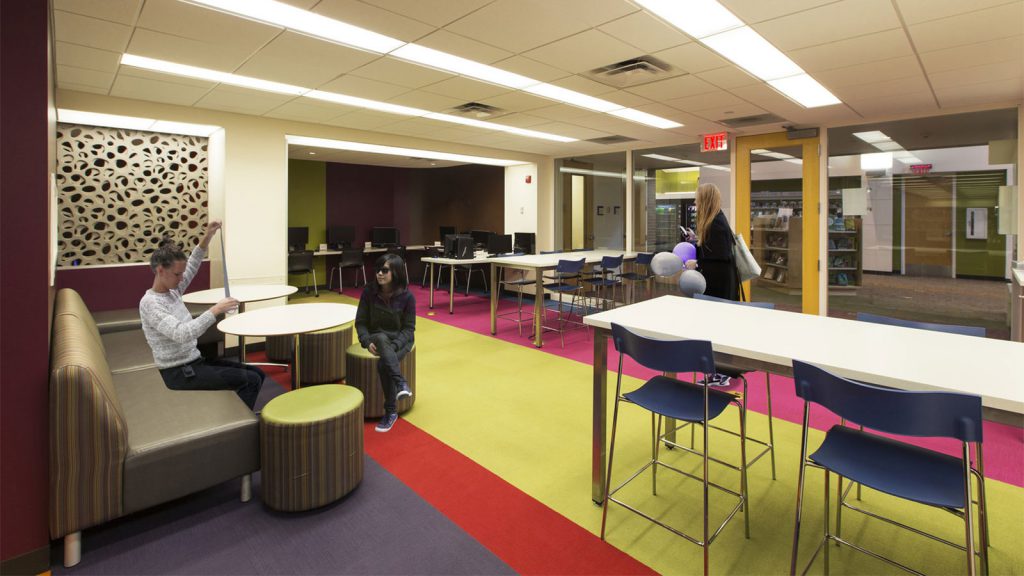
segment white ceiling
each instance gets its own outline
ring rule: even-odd
[[[1024,0],[724,0],[720,1],[834,93],[844,104],[806,110],[627,0],[285,0],[290,4],[406,41],[410,41],[601,98],[685,124],[683,128],[657,129],[444,72],[314,39],[288,31],[173,0],[54,0],[57,87],[63,89],[420,137],[558,157],[605,152],[616,147],[589,142],[559,143],[431,120],[405,117],[134,69],[118,64],[122,52],[442,112],[472,100],[504,110],[490,121],[582,139],[619,135],[636,139],[631,149],[694,142],[701,133],[725,130],[738,134],[766,132],[783,126],[855,124],[910,113],[928,116],[949,109],[1021,102],[1024,91]],[[593,80],[588,70],[641,55],[652,55],[673,68],[662,76],[622,89]],[[736,130],[721,121],[767,112],[785,120]],[[329,158],[355,160],[364,158],[334,152]],[[423,161],[395,160],[401,165],[424,165]],[[296,150],[293,156],[311,158],[307,150]]]

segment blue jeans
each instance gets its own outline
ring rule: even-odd
[[[250,409],[254,407],[265,377],[263,371],[257,367],[223,359],[208,361],[200,359],[189,364],[160,370],[161,375],[167,387],[172,390],[234,390]]]
[[[383,332],[378,332],[370,335],[370,341],[375,344],[378,356],[377,368],[384,396],[384,407],[386,413],[395,413],[397,409],[396,394],[406,380],[402,374],[400,365],[401,361],[412,348],[411,342],[401,347],[394,343],[389,335]]]

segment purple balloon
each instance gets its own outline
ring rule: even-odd
[[[696,260],[696,249],[694,245],[688,242],[680,242],[674,247],[673,252],[684,263],[690,260]]]

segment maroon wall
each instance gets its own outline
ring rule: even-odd
[[[409,231],[402,228],[394,219],[394,186],[397,169],[386,167],[332,163],[326,165],[326,225],[355,225],[356,242],[361,243],[370,240],[370,229],[375,226],[397,226],[400,230],[400,238],[403,243],[411,243],[408,235]]]
[[[87,267],[64,269],[57,271],[55,284],[57,288],[71,288],[78,291],[91,312],[129,308],[136,308],[145,291],[152,286],[154,275],[148,265],[127,265],[106,267]],[[209,262],[202,262],[202,266],[187,291],[192,292],[209,288],[210,279]]]
[[[48,2],[1,2],[0,9],[0,165],[0,265],[3,271],[0,281],[0,471],[0,572],[43,571],[48,567],[45,554],[49,544],[47,522],[48,500],[48,347],[50,292],[48,268],[48,173],[51,167],[48,73]]]

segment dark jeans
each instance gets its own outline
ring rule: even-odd
[[[413,346],[409,343],[399,349],[388,334],[381,332],[377,332],[370,335],[370,341],[376,345],[376,349],[379,356],[377,366],[384,397],[384,407],[386,413],[395,413],[397,409],[396,395],[402,384],[407,381],[401,373],[400,363]]]
[[[172,390],[234,390],[250,409],[254,407],[265,377],[263,371],[257,367],[223,359],[211,361],[200,359],[192,363],[182,366],[160,370],[166,386]]]

